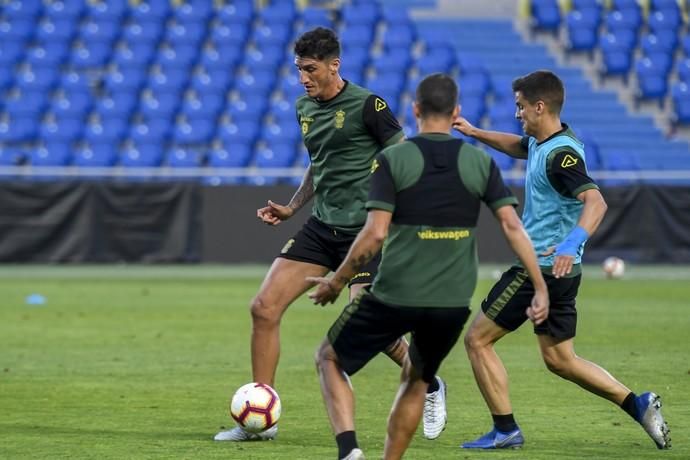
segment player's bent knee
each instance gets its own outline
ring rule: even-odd
[[[280,313],[279,309],[265,302],[262,296],[257,296],[252,301],[250,305],[250,310],[253,323],[277,323],[280,319]]]
[[[553,373],[560,376],[566,376],[567,372],[567,366],[565,362],[564,362],[556,356],[550,355],[544,355],[543,358],[545,364],[548,370]]]
[[[317,369],[322,367],[322,365],[330,361],[336,360],[336,356],[334,351],[330,343],[325,339],[321,344],[317,350],[315,354],[315,362]]]

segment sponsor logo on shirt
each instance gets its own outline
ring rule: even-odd
[[[378,112],[385,109],[387,106],[386,102],[383,100],[377,97],[375,100],[375,111]]]
[[[577,164],[578,160],[574,157],[569,154],[566,154],[562,161],[561,166],[563,168],[565,168],[573,166]]]
[[[417,232],[418,238],[424,240],[436,240],[440,239],[449,240],[458,240],[466,238],[470,236],[469,230],[459,230],[437,231],[428,229],[426,230]]]

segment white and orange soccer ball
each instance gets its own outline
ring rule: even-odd
[[[239,388],[234,395],[231,401],[230,408],[231,415],[238,425],[248,432],[253,433],[258,433],[270,428],[276,424],[281,414],[281,401],[276,391],[268,385],[260,383],[249,383]]]
[[[621,259],[617,257],[612,256],[605,259],[602,265],[602,267],[606,277],[610,279],[619,279],[623,277],[625,273],[625,262]]]

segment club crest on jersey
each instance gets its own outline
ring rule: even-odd
[[[309,129],[310,123],[311,123],[315,120],[313,118],[304,116],[300,116],[301,131],[303,135],[307,135]]]
[[[374,159],[371,166],[371,170],[370,173],[372,174],[377,170],[379,166],[379,161],[378,163],[377,159]]]
[[[341,110],[338,110],[335,114],[335,120],[334,118],[335,124],[335,129],[339,129],[343,128],[345,120],[345,112]]]
[[[573,166],[577,164],[578,160],[574,157],[569,154],[566,154],[562,161],[561,166],[563,168],[565,168]]]
[[[380,112],[380,111],[385,109],[387,106],[386,102],[381,99],[377,97],[375,100],[375,105],[374,107],[376,112]]]

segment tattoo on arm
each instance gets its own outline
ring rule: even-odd
[[[306,171],[299,187],[287,205],[294,211],[301,209],[314,195],[313,184],[313,179],[311,171],[311,166]]]
[[[362,267],[371,260],[372,260],[375,255],[371,250],[366,250],[365,252],[355,257],[350,263],[351,268],[354,270],[355,274],[359,272]]]

